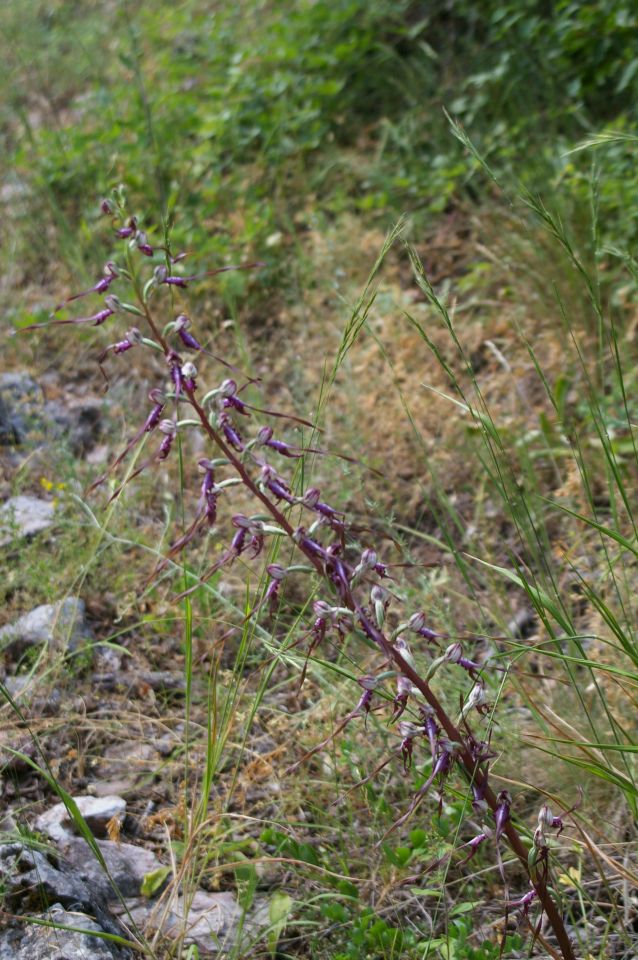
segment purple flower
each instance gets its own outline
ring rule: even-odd
[[[128,331],[124,339],[106,347],[98,357],[98,363],[101,369],[104,362],[109,352],[113,352],[113,354],[120,354],[129,350],[142,342],[142,335],[139,329],[135,327]]]
[[[185,346],[197,351],[201,351],[203,348],[187,328],[190,324],[190,320],[188,316],[184,314],[180,314],[175,321],[175,330]]]
[[[190,282],[203,278],[216,275],[227,271],[236,270],[252,269],[266,265],[259,262],[236,265],[231,265],[200,273],[184,277],[176,276],[170,276],[165,273],[160,280],[158,277],[158,282],[162,284],[173,285],[182,288],[186,288]]]
[[[239,514],[232,517],[232,522],[238,529],[231,543],[231,551],[237,557],[247,546],[251,551],[251,555],[254,559],[261,551],[264,543],[263,523],[261,521],[246,517],[245,515]],[[247,545],[245,542],[247,536],[251,536]]]
[[[325,562],[330,561],[330,556],[326,549],[309,536],[308,536],[304,527],[300,526],[293,532],[293,538],[301,550],[308,556],[318,558]]]
[[[537,897],[537,893],[535,889],[532,889],[518,900],[508,902],[506,907],[522,908],[525,916],[527,916],[532,902]]]
[[[424,705],[419,708],[424,721],[424,728],[430,744],[431,753],[433,761],[436,759],[437,741],[439,734],[439,727],[434,716],[432,709],[429,705]]]
[[[132,348],[133,346],[138,345],[142,342],[142,335],[139,329],[133,326],[126,334],[124,340],[118,342],[113,345],[113,353],[117,354],[125,352]]]
[[[201,487],[201,498],[204,505],[206,518],[209,526],[214,526],[217,516],[217,509],[218,491],[215,483],[214,466],[210,460],[202,459],[198,465],[204,472],[204,476]]]
[[[115,232],[116,236],[120,239],[127,239],[134,235],[137,231],[137,220],[134,216],[129,219],[128,223],[125,227],[117,229]]]
[[[159,423],[159,430],[164,434],[164,438],[161,444],[156,458],[161,461],[167,458],[171,450],[175,438],[177,434],[177,427],[174,421],[170,420],[164,420]]]
[[[227,414],[221,413],[218,417],[218,424],[225,438],[232,447],[239,452],[244,452],[245,446],[240,434],[235,427]]]
[[[408,629],[413,632],[429,640],[434,640],[440,638],[441,635],[434,632],[425,626],[426,620],[425,614],[420,611],[412,615],[408,621]]]
[[[459,863],[464,864],[471,860],[479,848],[487,838],[488,834],[485,832],[481,832],[467,843],[463,845],[470,848],[468,855]]]
[[[161,391],[156,388],[149,392],[149,399],[153,402],[154,406],[148,416],[143,428],[143,432],[150,432],[159,424],[161,415],[166,404],[166,399]]]
[[[414,738],[421,733],[418,727],[414,724],[408,721],[401,721],[399,724],[399,732],[402,738],[400,746],[403,762],[403,766],[405,774],[409,770],[412,764]]]
[[[270,604],[271,609],[275,608],[278,601],[281,585],[289,571],[281,565],[273,563],[267,566],[266,570],[270,578],[264,597],[264,601]]]
[[[153,247],[148,242],[146,233],[143,231],[137,231],[136,240],[137,249],[144,255],[148,257],[152,257],[154,252]]]
[[[557,837],[564,830],[564,823],[562,818],[553,816],[552,810],[548,804],[543,804],[540,809],[538,816],[538,825],[540,828],[547,827],[558,830]]]
[[[196,384],[197,368],[192,362],[186,362],[181,368],[181,374],[183,386],[187,392],[192,393],[196,390]]]
[[[272,428],[268,426],[264,426],[258,432],[256,440],[260,445],[269,447],[287,458],[299,459],[305,452],[318,452],[313,450],[307,450],[295,448],[284,442],[279,440],[273,439],[273,432]]]
[[[273,468],[266,463],[262,468],[260,483],[279,501],[283,500],[290,504],[294,503],[295,499],[287,485],[283,479],[277,475]]]
[[[344,516],[343,512],[336,510],[320,500],[320,491],[316,488],[309,488],[304,494],[301,501],[307,507],[314,510],[327,520],[333,528],[343,529],[343,520]]]
[[[487,774],[485,774],[480,782],[473,781],[471,786],[472,790],[472,806],[474,810],[479,816],[486,812],[488,807],[486,799],[485,799],[487,790],[488,782]]]
[[[510,809],[512,801],[509,791],[505,790],[499,793],[497,797],[497,806],[494,812],[495,826],[496,824],[495,835],[495,839],[497,843],[510,819]]]
[[[407,706],[408,700],[412,690],[412,682],[400,674],[397,678],[397,692],[394,699],[394,710],[392,716],[392,722],[396,721],[404,712]]]
[[[119,275],[119,271],[116,264],[112,261],[108,261],[105,265],[104,270],[104,275],[95,283],[93,287],[71,296],[56,306],[53,313],[59,312],[67,304],[71,302],[95,293],[106,293],[112,283]]]

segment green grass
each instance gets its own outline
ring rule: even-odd
[[[612,931],[629,957],[635,946],[622,885],[635,882],[635,846],[622,844],[638,817],[635,718],[638,654],[634,595],[638,534],[634,505],[637,475],[635,387],[636,259],[635,11],[628,0],[554,5],[487,0],[480,8],[464,0],[432,10],[409,0],[213,4],[190,0],[177,5],[28,0],[1,8],[0,49],[6,69],[0,108],[4,275],[0,287],[7,331],[43,320],[65,291],[92,283],[115,248],[98,200],[122,181],[145,227],[188,252],[194,270],[256,258],[267,266],[200,284],[188,306],[199,334],[265,381],[254,402],[310,414],[323,429],[303,441],[361,459],[378,473],[334,458],[304,457],[294,473],[300,490],[316,480],[328,500],[354,513],[361,545],[382,542],[405,609],[426,609],[432,626],[493,659],[489,688],[494,707],[482,729],[497,747],[493,779],[514,792],[516,818],[529,840],[541,798],[564,810],[583,797],[552,853],[553,879],[583,955],[604,958]],[[60,519],[46,551],[38,538],[7,559],[3,579],[4,619],[69,593],[100,600],[99,639],[158,669],[169,655],[185,677],[185,696],[142,704],[152,722],[175,732],[178,745],[160,773],[175,817],[161,851],[176,870],[170,888],[233,889],[246,909],[266,898],[270,915],[255,956],[479,960],[527,954],[525,923],[501,946],[496,929],[506,896],[489,850],[459,871],[454,858],[430,875],[425,868],[467,839],[468,787],[458,782],[446,793],[439,818],[434,804],[376,846],[430,771],[423,758],[405,777],[397,761],[353,791],[398,745],[382,716],[354,720],[294,773],[286,768],[337,729],[360,692],[355,679],[373,669],[371,650],[359,637],[307,653],[308,597],[291,590],[274,617],[245,617],[262,596],[268,579],[259,564],[217,576],[175,608],[171,599],[206,569],[225,529],[141,587],[193,505],[191,458],[187,448],[170,482],[143,475],[109,508],[81,496],[98,469],[63,454],[41,468],[31,459],[10,480],[12,492],[40,489],[40,474],[60,488]],[[103,383],[91,374],[95,330],[7,340],[8,365],[85,380],[96,393]],[[135,429],[154,369],[108,362],[116,404],[106,441],[118,450]],[[44,749],[34,762],[41,782],[73,809],[74,778],[50,752],[50,718],[27,720]],[[84,690],[90,665],[36,657],[23,665],[44,689]],[[439,689],[452,714],[467,691],[463,678],[442,677]],[[81,717],[75,706],[54,722],[60,737]],[[2,716],[20,728],[24,705],[9,701]],[[529,636],[511,628],[513,618],[528,610]],[[425,645],[414,654],[423,673],[431,656]],[[525,893],[514,869],[509,896]],[[446,263],[458,240],[464,259]],[[473,935],[481,924],[489,935],[482,945]],[[183,935],[168,953],[185,952]]]

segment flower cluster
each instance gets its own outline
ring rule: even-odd
[[[406,772],[418,764],[428,772],[407,808],[389,830],[401,828],[435,787],[441,807],[446,784],[453,775],[461,775],[472,793],[471,807],[480,824],[477,834],[462,846],[466,863],[489,838],[497,846],[506,841],[524,866],[532,889],[517,902],[526,912],[535,898],[547,914],[564,960],[573,960],[574,954],[561,917],[548,889],[549,851],[545,838],[547,829],[563,830],[563,821],[542,807],[530,857],[513,822],[511,796],[505,789],[495,794],[490,783],[490,762],[496,755],[479,731],[491,711],[487,684],[492,666],[467,655],[459,638],[442,648],[447,635],[432,628],[424,610],[403,615],[395,628],[393,580],[390,566],[382,561],[373,545],[361,546],[344,512],[327,502],[316,487],[297,488],[298,471],[288,476],[285,470],[306,454],[325,455],[320,447],[296,445],[276,433],[273,425],[256,424],[256,415],[305,425],[315,434],[316,427],[306,419],[252,405],[245,396],[248,387],[257,383],[203,345],[189,316],[181,311],[163,324],[157,316],[172,307],[172,300],[161,293],[231,269],[254,269],[258,264],[248,263],[185,274],[180,273],[185,253],[174,256],[166,246],[154,244],[135,216],[127,214],[122,189],[116,190],[112,199],[102,201],[102,213],[112,218],[115,238],[123,244],[122,258],[106,262],[101,277],[88,289],[70,296],[54,310],[51,324],[105,324],[115,317],[134,315],[136,324],[117,336],[98,355],[101,366],[111,357],[126,360],[135,349],[149,348],[164,358],[164,382],[149,393],[149,408],[140,426],[93,487],[100,486],[147,436],[153,438],[152,452],[112,493],[113,500],[136,475],[171,458],[178,438],[197,424],[210,446],[210,455],[197,461],[201,482],[190,520],[172,542],[154,575],[197,538],[217,528],[219,514],[238,485],[253,499],[254,511],[230,514],[233,535],[191,589],[243,558],[257,558],[273,538],[285,538],[297,548],[303,562],[284,566],[275,562],[266,565],[267,585],[249,617],[275,610],[282,601],[282,585],[291,577],[314,577],[308,595],[323,583],[324,594],[311,605],[312,620],[298,642],[307,645],[307,657],[327,639],[340,645],[350,633],[362,636],[379,652],[379,669],[358,679],[358,699],[329,736],[293,765],[306,761],[351,723],[365,721],[372,711],[386,711],[390,700],[390,724],[395,724],[399,740],[396,750],[367,779],[397,756]],[[461,671],[468,684],[458,715],[454,720],[431,685],[445,671]],[[211,390],[204,390],[191,356],[211,358],[234,371]],[[85,316],[60,319],[57,314],[82,298],[104,296],[103,305]],[[132,302],[111,292],[113,287],[133,291]]]

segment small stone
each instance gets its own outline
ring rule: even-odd
[[[109,914],[99,889],[84,882],[73,869],[60,862],[57,866],[51,863],[45,851],[28,847],[22,843],[8,843],[0,846],[0,878],[6,903],[13,912],[17,909],[27,912],[58,903],[67,908],[78,909],[91,913],[106,932],[119,933],[120,929],[114,917]],[[34,954],[24,953],[25,959],[32,960]]]
[[[105,933],[103,928],[85,913],[64,909],[59,903],[52,906],[48,912],[38,915],[38,919],[64,926],[70,926],[92,932],[86,933],[73,932],[45,925],[26,925],[21,931],[11,930],[0,935],[0,957],[9,960],[90,960],[115,960],[125,955],[117,946],[90,933]],[[3,952],[5,944],[12,947],[12,952]]]
[[[115,817],[123,820],[126,810],[126,801],[118,795],[110,795],[105,797],[79,796],[73,798],[94,836],[106,836],[108,822]],[[75,826],[66,807],[63,803],[59,803],[38,817],[35,822],[36,828],[54,840],[63,843],[72,838]]]
[[[104,400],[96,397],[65,398],[65,403],[55,400],[45,401],[45,393],[27,372],[12,372],[0,375],[0,444],[33,448],[53,442],[68,444],[75,455],[82,456],[93,448],[101,437]]]
[[[32,496],[20,495],[7,500],[0,508],[0,547],[11,543],[17,537],[26,537],[31,536],[51,526],[55,509],[54,504]]]
[[[106,840],[97,840],[98,845],[107,866],[109,874],[122,897],[138,897],[146,875],[160,869],[162,865],[153,852],[147,848],[126,843]],[[105,901],[119,899],[102,866],[84,840],[75,838],[63,845],[63,855],[66,862],[73,867],[78,877],[92,888],[97,888]]]
[[[84,601],[76,597],[69,597],[56,603],[38,606],[14,622],[0,629],[0,648],[10,648],[13,653],[20,652],[29,647],[41,645],[46,645],[55,649],[65,649],[73,652],[85,645],[90,645],[94,640],[92,629],[86,622]]]
[[[268,909],[264,903],[256,904],[247,916],[231,892],[209,893],[199,890],[187,900],[179,896],[170,909],[166,910],[164,903],[158,911],[155,904],[144,899],[127,903],[134,923],[150,932],[158,930],[159,925],[164,936],[175,939],[185,931],[185,944],[194,943],[204,956],[214,953],[227,952],[239,946],[243,951],[250,942],[258,936],[261,928],[268,925]]]
[[[4,685],[6,690],[12,698],[19,699],[28,689],[33,679],[33,677],[27,674],[25,675],[9,676],[5,678]]]

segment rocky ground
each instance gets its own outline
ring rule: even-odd
[[[62,677],[51,679],[38,668],[44,663],[83,661],[84,671],[77,693],[85,714],[115,713],[127,701],[183,692],[184,679],[181,671],[152,669],[100,642],[82,598],[68,595],[24,612],[0,629],[3,728],[0,732],[0,884],[4,897],[4,920],[0,938],[0,960],[78,960],[127,957],[132,954],[125,944],[145,938],[161,957],[162,943],[181,938],[184,945],[195,944],[202,958],[252,941],[268,922],[268,906],[256,899],[247,914],[232,892],[198,889],[196,885],[170,883],[176,865],[154,853],[152,815],[159,805],[141,785],[152,783],[160,764],[166,764],[178,742],[168,727],[163,735],[151,734],[147,740],[122,740],[122,732],[101,744],[103,753],[81,777],[76,769],[70,778],[60,771],[61,756],[72,753],[73,728],[65,717],[69,688]],[[0,375],[0,452],[7,494],[15,477],[33,459],[44,464],[57,445],[65,443],[75,457],[95,456],[109,405],[101,398],[49,402],[43,389],[26,371]],[[22,547],[38,536],[41,550],[47,552],[47,537],[55,534],[58,512],[55,491],[45,486],[41,494],[8,495],[0,507],[0,545],[19,566]],[[66,779],[74,795],[61,791]]]

